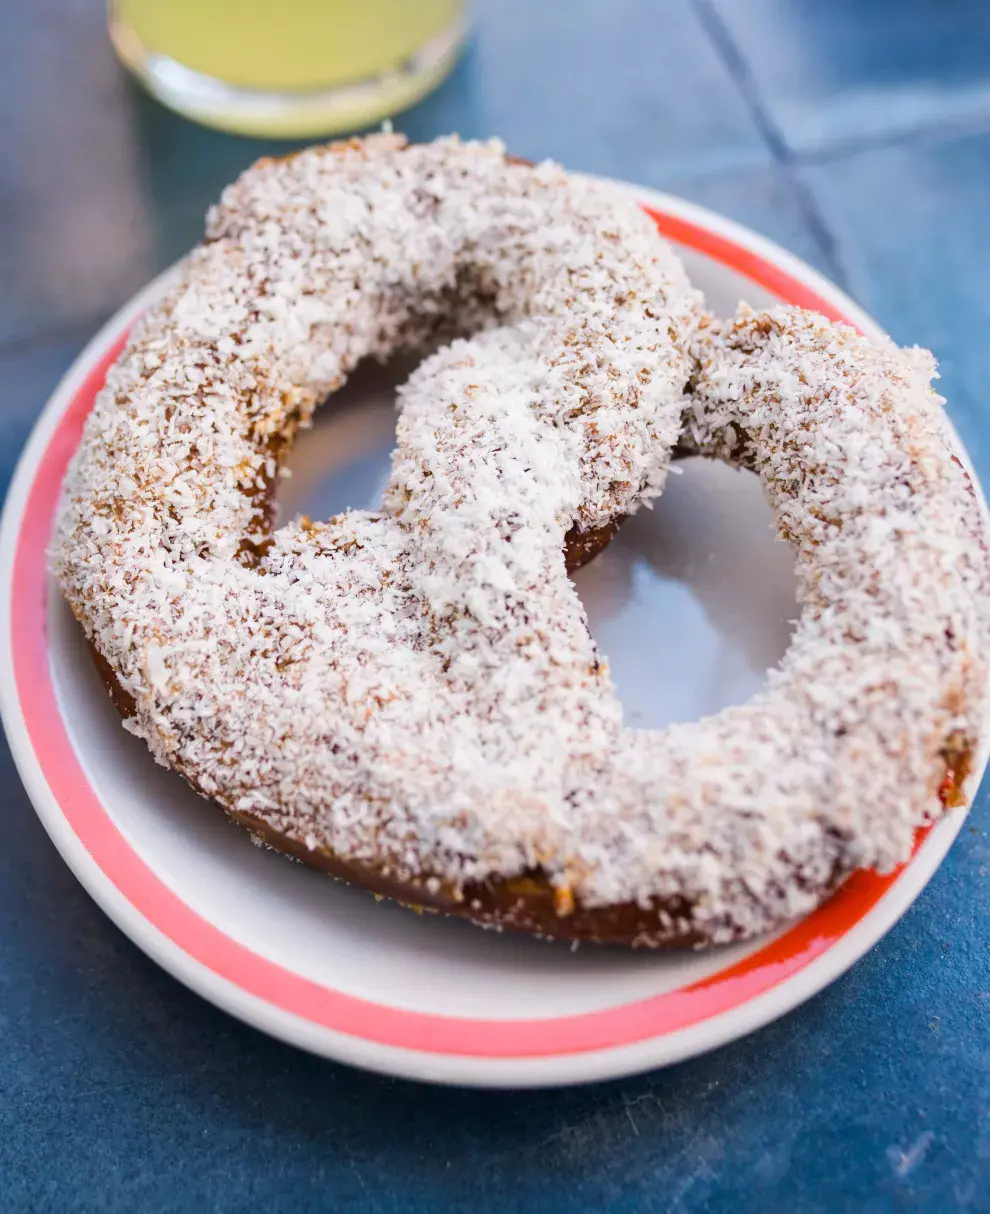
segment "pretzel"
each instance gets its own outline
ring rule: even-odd
[[[947,445],[926,355],[868,343],[849,330],[801,313],[742,314],[728,327],[707,321],[678,261],[637,206],[552,166],[514,163],[498,142],[415,145],[380,135],[260,163],[227,190],[176,284],[139,324],[101,393],[68,476],[55,544],[55,570],[132,734],[259,839],[310,864],[403,902],[541,934],[655,946],[728,940],[764,931],[814,907],[852,867],[903,861],[915,827],[958,797],[977,744],[986,680],[982,603],[987,581],[982,522],[968,479]],[[658,732],[628,729],[567,570],[595,555],[622,519],[658,495],[675,446],[753,468],[762,477],[781,534],[795,545],[803,613],[792,648],[762,694],[711,719]],[[380,509],[274,526],[275,486],[295,432],[361,359],[439,343],[402,388],[393,472]]]

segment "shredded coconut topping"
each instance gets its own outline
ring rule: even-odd
[[[305,846],[410,878],[438,878],[452,886],[539,869],[587,907],[683,899],[694,925],[713,941],[756,933],[813,907],[842,873],[862,864],[889,868],[908,856],[914,829],[936,810],[948,756],[978,745],[987,682],[984,598],[988,588],[982,519],[967,476],[948,446],[928,354],[875,344],[818,317],[783,310],[712,326],[674,255],[639,208],[552,165],[513,165],[498,142],[413,145],[388,134],[258,164],[226,191],[175,287],[140,323],[99,396],[65,486],[55,545],[55,570],[75,613],[137,707],[127,726],[207,796]],[[795,546],[803,613],[792,647],[759,696],[707,720],[659,732],[628,729],[563,560],[564,535],[615,521],[659,494],[685,418],[688,448],[752,468],[761,476],[781,534]],[[361,360],[451,337],[402,388],[397,450],[382,509],[270,528],[267,503],[293,432]]]

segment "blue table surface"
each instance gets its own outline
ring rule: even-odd
[[[988,902],[990,799],[984,791],[948,860],[904,920],[846,976],[798,1011],[747,1039],[667,1071],[595,1087],[542,1093],[490,1093],[436,1089],[367,1075],[300,1054],[226,1017],[168,978],[106,920],[75,882],[44,834],[4,747],[0,756],[4,835],[0,861],[0,1209],[492,1211],[990,1211],[990,916]],[[412,137],[501,134],[514,151],[669,189],[729,214],[776,239],[838,280],[900,340],[931,346],[939,357],[950,411],[986,481],[990,479],[987,392],[990,320],[990,4],[970,0],[487,0],[479,4],[473,42],[452,80],[399,122]],[[272,146],[201,130],[159,108],[130,85],[107,48],[99,0],[5,0],[0,15],[0,475],[4,487],[39,408],[86,339],[112,310],[198,239],[204,209],[228,179]]]

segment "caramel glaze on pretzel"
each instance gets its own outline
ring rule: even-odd
[[[982,517],[966,473],[950,450],[926,354],[870,342],[817,316],[786,310],[709,323],[677,260],[636,207],[551,166],[511,163],[498,143],[409,145],[386,135],[260,163],[227,191],[175,286],[137,327],[98,400],[66,483],[53,556],[56,572],[130,732],[259,839],[310,864],[405,903],[547,935],[653,946],[724,941],[763,932],[811,909],[855,866],[891,868],[908,856],[915,828],[961,798],[985,714],[987,569]],[[792,647],[756,698],[703,721],[655,732],[627,729],[567,571],[600,551],[620,519],[658,494],[676,443],[682,450],[749,467],[761,477],[780,535],[794,545],[802,612]],[[274,485],[296,429],[362,358],[445,340],[402,388],[397,450],[382,509],[273,528]]]

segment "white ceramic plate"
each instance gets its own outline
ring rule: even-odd
[[[924,836],[910,864],[893,876],[857,873],[824,908],[772,939],[700,953],[657,955],[588,947],[579,950],[485,932],[464,923],[415,916],[257,848],[177,777],[155,766],[143,745],[125,733],[89,661],[82,635],[46,575],[44,557],[63,473],[84,419],[131,322],[164,288],[161,278],[126,306],[91,342],[52,397],[25,451],[7,499],[0,542],[0,700],[6,732],[22,777],[46,829],[78,878],[122,930],[180,980],[241,1019],[316,1053],[389,1073],[437,1081],[503,1086],[555,1084],[605,1078],[674,1062],[738,1037],[787,1011],[842,973],[898,919],[929,879],[961,826],[963,813],[951,812]],[[638,515],[577,579],[597,639],[609,658],[631,723],[658,726],[746,699],[785,649],[795,608],[793,575],[788,548],[775,543],[755,477],[690,460],[652,513]],[[635,193],[678,247],[715,313],[729,314],[741,296],[757,307],[783,300],[841,316],[874,335],[878,327],[840,291],[800,261],[748,230],[681,200],[619,185]],[[341,507],[372,505],[384,483],[394,431],[391,380],[379,373],[360,376],[297,444],[281,508],[326,517]]]

